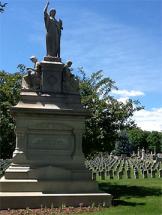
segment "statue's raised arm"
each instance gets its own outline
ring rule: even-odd
[[[44,14],[46,14],[48,9],[49,3],[49,1],[48,1],[44,10]]]
[[[47,30],[48,28],[49,19],[48,10],[49,2],[48,1],[44,10],[44,16],[45,26]]]

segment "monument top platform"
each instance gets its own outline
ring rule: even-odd
[[[44,59],[44,61],[51,62],[61,62],[61,58],[59,57],[45,56]]]

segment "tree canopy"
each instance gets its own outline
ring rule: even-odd
[[[138,128],[133,128],[128,130],[128,136],[132,144],[134,152],[135,151],[137,151],[137,148],[143,148],[149,151],[155,152],[154,151],[155,149],[157,153],[162,151],[162,132],[154,131],[143,131],[142,129]]]
[[[131,118],[134,112],[139,110],[143,108],[138,101],[134,101],[130,99],[125,103],[121,102],[114,98],[111,94],[112,89],[117,89],[115,82],[108,77],[104,77],[103,72],[99,71],[91,74],[88,78],[82,68],[80,71],[80,84],[81,100],[84,107],[88,110],[90,114],[90,118],[86,120],[86,128],[85,135],[83,141],[83,150],[86,155],[91,152],[100,151],[106,151],[110,152],[114,148],[115,142],[118,137],[118,132],[123,129],[130,128],[135,126],[135,121]]]
[[[157,153],[158,152],[162,151],[162,133],[155,131],[151,131],[153,132],[150,132],[146,139],[148,143],[148,146],[149,150],[154,151],[155,149]]]
[[[17,101],[18,102],[20,94],[20,87],[21,73],[12,73],[14,74],[7,73],[3,71],[0,71],[0,154],[1,158],[10,158],[15,147],[15,135],[14,128],[15,130],[14,120],[11,114],[10,107],[16,105]]]
[[[122,155],[123,154],[124,154],[128,156],[130,156],[132,152],[132,144],[128,136],[128,132],[127,134],[126,130],[122,130],[124,131],[119,132],[117,141],[116,141],[115,145],[115,149],[111,152],[114,152],[112,153],[118,156]]]

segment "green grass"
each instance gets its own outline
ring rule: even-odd
[[[93,215],[162,215],[162,179],[129,179],[117,180],[113,180],[103,181],[99,181],[100,188],[106,192],[110,193],[112,194],[114,198],[113,203],[113,207],[104,209],[102,211],[98,212],[91,213]],[[90,213],[83,213],[83,215],[86,215],[91,214]]]

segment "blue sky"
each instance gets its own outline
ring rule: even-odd
[[[138,124],[145,130],[162,130],[162,34],[162,0],[79,0],[50,0],[50,7],[54,7],[57,11],[57,17],[63,20],[64,29],[62,33],[61,56],[63,61],[70,59],[73,61],[73,67],[75,71],[81,65],[88,74],[101,69],[104,71],[105,76],[109,76],[116,81],[116,85],[119,87],[119,91],[113,94],[123,102],[126,98],[139,99],[145,107],[145,111],[135,114],[135,118]],[[42,0],[5,0],[9,3],[4,14],[0,14],[0,68],[10,72],[16,71],[16,67],[20,63],[31,66],[29,59],[30,55],[36,55],[40,61],[45,55],[45,31],[43,19],[43,11],[46,1]]]

